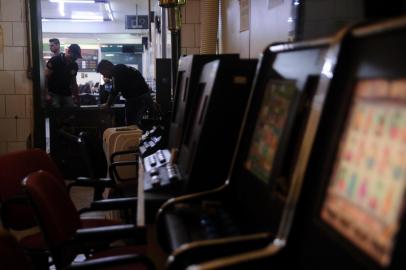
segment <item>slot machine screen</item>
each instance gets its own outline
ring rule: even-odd
[[[185,76],[185,72],[183,71],[179,71],[177,75],[177,80],[175,96],[172,119],[171,120],[172,122],[176,122],[177,115],[178,111],[178,107],[180,102],[184,102],[184,98],[181,97],[182,93],[186,91],[185,88],[185,79],[187,80]]]
[[[285,124],[288,117],[289,109],[296,91],[295,81],[283,80],[268,80],[256,122],[247,157],[244,165],[247,170],[263,181],[267,182],[271,174],[273,163]]]
[[[188,119],[184,133],[184,139],[183,144],[189,147],[190,147],[190,142],[192,137],[194,124],[199,118],[198,119],[199,115],[198,116],[199,109],[203,100],[204,94],[204,90],[207,84],[203,83],[199,83],[198,87],[197,88],[197,102],[191,110],[191,117]]]
[[[176,89],[173,103],[171,121],[170,125],[169,142],[169,148],[177,148],[181,142],[185,118],[187,98],[187,94],[189,85],[189,77],[187,71],[178,71],[177,78]]]
[[[360,249],[380,265],[385,266],[389,265],[394,244],[394,240],[400,226],[400,219],[406,184],[406,79],[394,80],[371,79],[358,81],[355,85],[355,93],[338,147],[330,180],[321,209],[321,219],[328,224],[342,236]]]

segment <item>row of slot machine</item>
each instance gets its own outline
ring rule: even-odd
[[[164,130],[160,127],[154,127],[140,142],[140,152],[144,159],[145,176],[144,181],[144,187],[146,191],[167,193],[171,196],[214,188],[222,184],[230,166],[233,151],[236,144],[241,123],[246,106],[255,72],[257,61],[239,59],[238,55],[192,55],[181,58],[179,62],[177,84],[175,93],[173,113],[171,119],[168,137],[168,150],[162,147],[165,135]],[[205,179],[210,177],[213,183],[209,184]],[[207,167],[199,166],[206,163]],[[215,151],[217,155],[212,155]]]
[[[300,269],[406,269],[406,207],[406,64],[406,16],[383,22],[361,25],[343,29],[335,35],[322,39],[292,43],[279,43],[266,48],[258,60],[242,60],[236,55],[192,55],[180,59],[173,113],[170,124],[168,149],[153,149],[163,132],[157,127],[144,136],[141,142],[144,170],[145,199],[147,208],[149,194],[164,194],[162,203],[155,219],[159,245],[169,253],[168,269],[262,269],[294,267]]]

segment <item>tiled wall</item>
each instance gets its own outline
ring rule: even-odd
[[[3,46],[0,47],[0,154],[12,151],[26,148],[26,141],[32,129],[32,81],[27,78],[28,55],[27,50],[26,17],[25,19],[25,0],[0,0],[0,24],[3,34]]]
[[[200,48],[200,0],[188,0],[185,6],[181,8],[182,14],[181,40],[181,55],[195,54],[199,54]]]
[[[28,55],[27,46],[26,24],[25,11],[25,0],[0,0],[0,25],[3,31],[3,45],[0,49],[0,154],[16,150],[25,149],[27,139],[32,130],[32,81],[27,78]],[[195,54],[199,53],[200,45],[200,0],[189,0],[186,5],[182,9],[182,31],[181,40],[182,48],[181,50],[182,54]]]

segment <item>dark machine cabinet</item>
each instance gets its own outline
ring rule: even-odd
[[[165,114],[171,110],[171,59],[156,59],[156,101],[161,107],[162,112]]]
[[[90,168],[93,171],[94,175],[98,177],[106,177],[107,165],[102,147],[102,143],[103,133],[106,128],[124,125],[124,107],[115,105],[111,110],[102,110],[97,106],[89,106],[78,108],[65,108],[49,111],[49,118],[50,153],[66,179],[81,176],[91,176]],[[86,132],[87,142],[86,149],[80,146],[80,143],[75,140],[81,132]],[[85,160],[84,154],[88,155],[94,165],[93,169],[88,167]],[[82,152],[87,150],[87,153]]]

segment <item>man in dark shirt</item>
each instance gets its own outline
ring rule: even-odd
[[[126,121],[127,125],[137,124],[139,128],[143,128],[141,121],[143,116],[152,103],[152,99],[149,87],[142,75],[137,69],[121,64],[114,65],[109,60],[101,60],[97,67],[97,72],[101,73],[105,77],[112,79],[112,88],[106,103],[101,105],[101,109],[108,108],[113,104],[115,99],[120,91],[122,95],[126,100]]]
[[[99,90],[99,98],[100,104],[103,104],[107,102],[109,94],[110,94],[112,87],[112,85],[111,78],[103,77],[104,84],[100,85]]]
[[[52,51],[53,56],[59,55],[60,53],[60,43],[59,39],[55,38],[51,38],[50,40],[49,38],[49,46],[51,53]]]
[[[78,65],[75,61],[79,58],[81,58],[81,50],[78,44],[71,44],[68,48],[67,54],[61,53],[51,58],[46,65],[45,74],[47,81],[47,90],[45,97],[47,101],[52,99],[52,107],[56,108],[65,107],[70,107],[75,106],[72,97],[72,92],[77,95],[78,88],[76,78],[78,70]]]

